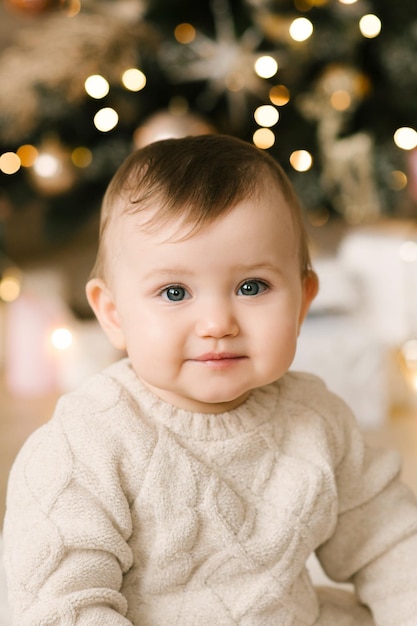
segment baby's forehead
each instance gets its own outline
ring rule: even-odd
[[[279,185],[270,183],[266,185],[259,185],[247,196],[237,197],[232,203],[211,207],[209,199],[203,206],[197,203],[188,202],[173,204],[170,199],[161,194],[154,198],[148,198],[144,204],[124,204],[117,220],[124,233],[134,235],[139,234],[155,236],[163,230],[164,240],[179,241],[187,239],[222,221],[233,212],[238,212],[243,205],[246,211],[251,211],[261,219],[262,207],[268,207],[282,222],[282,226],[289,225],[294,226],[291,206]]]

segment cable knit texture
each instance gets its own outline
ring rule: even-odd
[[[314,376],[289,373],[278,382],[254,391],[245,403],[234,411],[217,415],[195,414],[170,406],[150,393],[137,379],[125,358],[60,400],[53,419],[30,437],[15,461],[10,477],[4,533],[5,563],[15,626],[297,626],[371,626],[417,626],[417,504],[411,493],[398,482],[399,462],[397,455],[368,450],[347,407]],[[353,581],[358,598],[338,590],[317,590],[312,586],[305,564],[314,550],[328,575],[336,581]]]

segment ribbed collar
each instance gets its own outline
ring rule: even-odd
[[[138,406],[140,413],[158,423],[184,438],[199,440],[226,440],[255,430],[264,423],[270,421],[272,415],[277,413],[281,401],[280,386],[279,382],[254,390],[245,402],[234,410],[218,414],[194,413],[177,407],[159,398],[144,386],[134,372],[129,359],[124,359],[109,367],[107,372],[111,377],[118,381],[129,394]]]

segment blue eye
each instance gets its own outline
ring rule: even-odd
[[[161,293],[162,297],[172,302],[181,302],[189,297],[187,290],[183,287],[177,285],[173,285],[164,289]]]
[[[240,286],[237,292],[238,295],[249,296],[254,296],[258,295],[263,292],[268,288],[267,284],[262,281],[258,280],[245,280]]]

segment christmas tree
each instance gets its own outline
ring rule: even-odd
[[[23,254],[17,242],[23,240],[26,256],[64,244],[97,215],[103,191],[120,162],[135,147],[162,137],[210,132],[232,133],[269,151],[284,166],[299,193],[309,221],[317,226],[336,216],[356,225],[389,214],[397,217],[412,216],[417,195],[415,165],[415,104],[417,100],[417,74],[413,69],[417,46],[417,4],[412,0],[396,3],[386,0],[199,0],[6,0],[1,7],[0,106],[0,250],[11,259]]]

